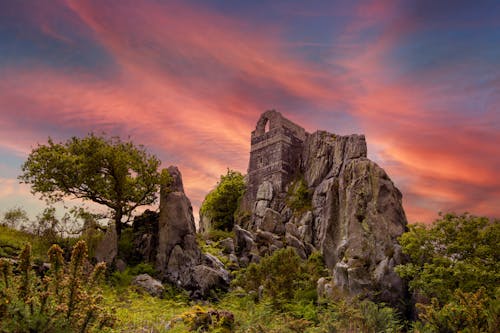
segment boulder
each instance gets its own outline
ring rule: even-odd
[[[256,202],[254,212],[255,216],[259,217],[260,218],[264,217],[266,209],[267,209],[269,205],[269,201],[264,200],[260,200]]]
[[[199,223],[198,232],[202,234],[208,234],[210,230],[212,225],[212,221],[210,217],[209,216],[202,213],[200,209],[200,216]]]
[[[235,252],[235,248],[234,241],[232,238],[226,238],[219,241],[219,245],[222,249],[223,253],[228,254],[234,253]]]
[[[150,210],[146,210],[143,214],[134,218],[133,225],[133,232],[134,236],[133,240],[135,256],[140,258],[140,261],[152,262],[154,263],[156,259],[158,243],[158,236],[159,214]]]
[[[243,229],[237,225],[235,225],[233,231],[234,229],[235,237],[235,247],[236,253],[240,255],[240,256],[244,255],[248,255],[254,247],[255,239],[252,233],[244,229]]]
[[[175,283],[186,284],[189,279],[186,275],[189,275],[189,268],[201,261],[201,252],[196,242],[195,234],[196,232],[191,203],[185,194],[183,188],[181,175],[177,167],[170,167],[167,169],[173,181],[167,186],[163,186],[160,195],[160,212],[158,230],[158,245],[156,261],[156,269],[161,273],[163,277],[168,279]],[[181,277],[183,277],[182,281],[178,281]]]
[[[210,295],[209,294],[210,290],[215,289],[228,289],[228,280],[224,274],[216,269],[203,265],[198,265],[193,268],[192,278],[196,289],[192,296],[199,298],[204,298]]]
[[[334,233],[327,232],[323,243],[333,247],[328,250],[330,254],[334,256],[329,262],[334,268],[333,280],[348,280],[342,283],[344,291],[350,294],[366,293],[372,298],[396,305],[406,290],[403,282],[394,272],[394,266],[402,262],[397,239],[406,229],[406,219],[402,206],[402,196],[382,168],[373,162],[365,158],[360,158],[349,161],[339,178],[338,199],[338,212],[333,216],[326,216],[326,223],[333,223],[325,229],[334,229],[344,236],[341,242],[336,241]],[[337,263],[344,258],[344,260],[337,269]]]
[[[203,264],[217,271],[220,276],[222,277],[226,284],[229,284],[230,280],[228,271],[226,270],[224,265],[217,257],[213,255],[208,253],[204,253],[203,256]]]
[[[164,290],[164,288],[161,282],[160,281],[153,278],[150,275],[146,274],[142,274],[135,277],[132,282],[132,285],[138,286],[141,289],[145,291],[151,295],[157,297],[161,296]]]
[[[267,208],[266,207],[262,221],[260,225],[260,229],[264,231],[282,235],[285,233],[285,227],[283,223],[282,222],[281,214],[273,209]]]

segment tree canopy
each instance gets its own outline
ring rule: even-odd
[[[107,207],[112,210],[117,232],[120,236],[123,217],[129,217],[137,207],[154,203],[161,179],[158,169],[160,165],[159,159],[153,155],[148,154],[142,145],[135,146],[131,141],[123,141],[116,137],[107,137],[90,134],[83,138],[73,137],[65,142],[55,143],[50,137],[47,144],[38,146],[34,148],[22,166],[22,173],[19,177],[21,182],[31,185],[32,192],[39,194],[50,202],[56,202],[68,197],[89,200]]]
[[[200,215],[208,216],[212,222],[212,227],[216,229],[229,231],[232,230],[234,223],[234,214],[238,207],[239,201],[245,190],[245,184],[243,175],[240,172],[228,169],[226,175],[221,175],[220,179],[215,189],[210,192],[205,198],[200,209]]]
[[[417,304],[421,314],[420,316],[429,328],[442,332],[454,332],[469,328],[482,327],[481,331],[494,332],[488,328],[496,326],[497,322],[493,323],[489,319],[500,316],[500,307],[497,300],[500,293],[500,221],[469,215],[446,214],[429,226],[421,224],[410,225],[408,232],[402,235],[400,241],[404,252],[409,258],[409,262],[397,267],[397,272],[409,282],[409,286],[421,304]]]

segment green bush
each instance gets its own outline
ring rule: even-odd
[[[492,301],[498,299],[500,280],[500,221],[469,215],[446,214],[429,226],[420,224],[411,225],[409,231],[401,236],[400,241],[404,252],[409,258],[408,263],[396,267],[397,273],[408,281],[410,290],[419,296],[420,302],[417,306],[423,324],[417,324],[423,331],[427,330],[445,332],[463,330],[488,332],[485,318],[493,314],[499,316],[498,301]]]
[[[373,302],[366,300],[361,301],[357,299],[351,300],[341,300],[334,302],[328,303],[320,310],[319,319],[319,324],[315,327],[308,330],[307,332],[353,332],[376,333],[380,332],[389,333],[403,332],[403,323],[399,318],[395,310],[382,304],[377,304]]]
[[[51,265],[46,275],[42,278],[35,274],[32,267],[31,246],[26,244],[19,258],[19,262],[16,268],[17,274],[14,274],[11,262],[5,259],[0,260],[0,325],[0,332],[84,332],[99,331],[106,327],[112,327],[115,318],[100,305],[102,298],[100,285],[105,269],[105,263],[98,264],[89,272],[83,269],[89,264],[87,260],[87,251],[85,242],[81,241],[74,246],[69,265],[64,262],[62,249],[57,245],[53,245],[48,253]]]
[[[264,291],[264,296],[269,297],[276,309],[286,310],[287,303],[293,300],[298,304],[307,308],[309,303],[316,300],[317,296],[316,291],[316,284],[318,279],[327,274],[321,256],[318,254],[311,255],[309,259],[304,261],[299,257],[294,249],[289,247],[275,251],[272,255],[262,258],[259,263],[253,263],[238,273],[233,283],[235,287],[239,286],[248,291],[258,291],[259,287],[263,285]]]
[[[477,217],[466,214],[462,215],[446,214],[429,226],[420,224],[410,225],[409,231],[401,236],[400,241],[404,253],[408,255],[410,260],[407,264],[398,266],[396,270],[400,276],[408,280],[411,290],[429,298],[435,297],[442,306],[453,298],[454,291],[458,288],[465,292],[474,292],[483,286],[487,292],[493,293],[495,289],[500,283],[500,220],[490,220],[485,217]]]
[[[216,188],[207,195],[204,200],[200,209],[200,215],[208,216],[212,222],[212,228],[215,229],[229,231],[233,228],[235,219],[234,215],[237,210],[240,198],[241,198],[245,190],[245,184],[243,175],[239,172],[228,169],[226,175],[221,175],[220,180],[217,184]]]
[[[436,298],[433,298],[431,304],[427,305],[422,304],[418,304],[419,316],[423,323],[420,327],[420,331],[443,332],[464,332],[468,331],[475,332],[488,332],[492,333],[496,332],[500,326],[500,288],[496,288],[495,296],[489,297],[484,288],[480,288],[476,293],[469,293],[463,292],[459,289],[456,290],[451,300],[442,307]]]
[[[179,316],[173,319],[170,324],[171,327],[175,326],[176,322],[182,322],[187,327],[189,331],[198,332],[206,332],[229,333],[234,332],[234,314],[225,310],[205,309],[199,306],[195,306],[183,313]]]

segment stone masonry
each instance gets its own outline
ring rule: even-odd
[[[266,181],[270,182],[273,186],[275,191],[280,192],[286,188],[284,188],[294,176],[300,164],[301,154],[304,142],[308,134],[304,129],[285,118],[278,112],[273,109],[262,114],[257,123],[256,129],[251,133],[251,147],[248,174],[247,201],[254,202],[259,185]]]

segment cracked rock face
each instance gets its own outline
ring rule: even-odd
[[[258,128],[252,134],[252,151],[249,169],[248,188],[256,190],[243,198],[242,207],[251,209],[251,223],[243,224],[236,229],[236,242],[244,251],[245,261],[252,255],[275,249],[278,242],[294,247],[302,258],[316,250],[320,250],[332,274],[333,287],[351,295],[362,295],[395,305],[403,298],[406,288],[394,271],[394,267],[402,262],[402,254],[397,239],[405,230],[407,222],[402,205],[402,196],[384,170],[368,158],[365,137],[361,135],[340,136],[323,131],[303,135],[298,126],[274,112],[270,115],[265,112],[259,120],[261,124],[269,115],[271,130],[259,136]],[[289,191],[296,177],[301,177],[308,188],[310,195],[306,209],[293,210],[288,204]],[[294,165],[284,163],[287,161],[301,161]],[[256,162],[267,161],[264,165]]]
[[[184,288],[192,291],[194,296],[205,297],[211,288],[217,287],[224,289],[228,284],[228,273],[220,262],[202,254],[196,241],[196,235],[195,224],[191,204],[184,192],[181,174],[177,168],[172,166],[167,169],[173,180],[168,188],[162,188],[160,199],[160,212],[158,226],[158,245],[155,265],[157,270],[161,273],[162,278]]]

